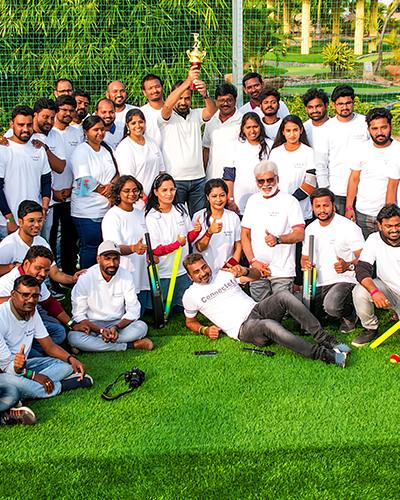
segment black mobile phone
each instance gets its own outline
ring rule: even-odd
[[[214,350],[215,351],[212,350],[208,351],[198,351],[194,352],[194,355],[199,356],[213,356],[219,354],[219,352]]]
[[[275,355],[276,353],[272,351],[266,350],[257,349],[253,348],[242,348],[243,351],[250,352],[256,354],[263,355],[269,357],[271,357]]]

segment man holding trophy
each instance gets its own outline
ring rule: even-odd
[[[217,110],[216,106],[212,98],[208,95],[205,83],[199,79],[200,67],[205,55],[205,51],[199,51],[199,45],[198,34],[195,34],[195,42],[192,50],[187,53],[192,64],[187,77],[184,81],[180,80],[175,83],[162,108],[159,123],[162,139],[162,150],[166,171],[175,179],[177,188],[177,202],[182,203],[187,203],[190,216],[205,207],[205,197],[204,193],[205,177],[202,155],[201,125],[210,120]],[[205,103],[205,108],[191,109],[192,101],[192,94],[194,90],[200,93]]]

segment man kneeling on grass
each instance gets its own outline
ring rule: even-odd
[[[97,264],[89,268],[85,274],[81,276],[72,291],[71,298],[72,302],[73,324],[68,336],[69,343],[74,347],[84,351],[124,351],[128,348],[143,349],[149,350],[153,349],[153,342],[145,336],[148,329],[146,323],[140,320],[140,307],[131,273],[120,266],[121,251],[118,245],[111,241],[105,241],[99,245],[97,253]],[[72,331],[77,329],[75,325],[82,331]]]
[[[47,398],[58,394],[63,391],[84,387],[89,387],[93,385],[93,381],[91,377],[85,374],[85,369],[81,362],[52,341],[36,309],[40,294],[40,284],[34,277],[27,275],[22,275],[15,280],[10,300],[0,305],[0,368],[4,373],[1,378],[8,384],[18,389],[21,399],[34,398]],[[33,339],[37,339],[48,357],[33,358],[27,359]]]
[[[184,265],[193,284],[186,290],[183,299],[187,327],[194,332],[203,334],[212,339],[217,339],[221,330],[231,337],[258,346],[264,346],[273,341],[306,357],[345,367],[347,354],[351,351],[349,347],[324,331],[318,321],[301,302],[288,291],[282,291],[268,297],[257,303],[240,288],[238,284],[260,279],[260,272],[254,268],[248,269],[239,265],[220,270],[213,277],[211,269],[200,254],[189,254],[184,261]],[[286,313],[295,319],[303,329],[311,334],[316,343],[313,344],[293,334],[283,327],[281,323]],[[207,327],[202,326],[196,318],[199,312],[210,320],[213,324]]]

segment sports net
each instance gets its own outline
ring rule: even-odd
[[[400,62],[400,44],[396,31],[400,14],[394,3],[371,0],[232,0],[44,0],[0,0],[0,54],[2,71],[0,88],[1,126],[8,124],[10,110],[17,104],[32,104],[40,96],[52,96],[54,81],[64,76],[74,81],[74,87],[90,92],[93,103],[104,94],[108,82],[118,78],[126,84],[131,103],[144,104],[140,83],[145,73],[156,73],[164,79],[167,93],[174,80],[185,77],[189,64],[186,52],[193,44],[192,33],[197,32],[207,55],[201,74],[212,90],[218,82],[232,78],[234,63],[238,72],[257,71],[269,79],[272,85],[280,87],[285,100],[292,100],[314,84],[328,91],[345,78],[353,84],[362,103],[393,105],[400,90],[398,83],[400,71],[388,68]],[[232,60],[232,52],[235,48],[243,51],[243,60]],[[294,99],[292,112],[302,115],[299,99]],[[373,75],[379,48],[383,62]],[[235,10],[242,14],[243,26],[238,26]],[[380,36],[383,26],[386,33],[379,47]]]

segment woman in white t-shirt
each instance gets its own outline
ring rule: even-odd
[[[301,120],[298,116],[292,115],[288,115],[283,119],[270,154],[269,159],[277,164],[279,175],[279,190],[292,194],[300,203],[305,221],[312,219],[312,211],[309,196],[316,187],[316,182],[314,158],[314,154],[312,149],[309,145],[307,137]]]
[[[257,192],[257,188],[253,172],[255,166],[261,161],[268,158],[270,150],[272,145],[272,141],[266,137],[264,127],[258,114],[253,112],[248,112],[243,116],[238,139],[232,143],[226,145],[230,157],[224,169],[223,177],[228,187],[228,208],[239,214],[243,214],[247,200],[253,194]]]
[[[200,216],[200,221],[202,225],[201,233],[195,243],[196,250],[201,253],[212,270],[216,271],[224,267],[225,263],[231,259],[235,259],[231,263],[232,265],[235,261],[239,263],[242,249],[240,240],[241,230],[240,220],[237,214],[232,211],[225,209],[228,195],[228,188],[225,182],[221,179],[211,179],[205,184],[206,208],[196,213],[193,218],[195,222]]]
[[[76,147],[71,159],[71,164],[74,177],[74,181],[71,199],[71,214],[79,236],[80,254],[80,268],[88,268],[96,263],[97,248],[102,240],[101,222],[110,205],[109,201],[113,184],[118,177],[117,163],[114,158],[110,147],[103,142],[105,134],[105,126],[103,120],[95,114],[86,118],[82,125],[85,135],[85,142]]]
[[[182,246],[182,252],[178,268],[176,283],[171,307],[178,306],[182,309],[182,295],[191,283],[183,266],[183,260],[189,253],[189,244],[197,238],[201,229],[201,225],[198,219],[193,226],[184,206],[176,202],[176,184],[171,175],[165,173],[159,175],[154,181],[145,210],[146,218],[146,223],[150,237],[153,253],[159,257],[158,270],[162,292],[165,301],[167,294],[173,267],[176,250]]]
[[[145,137],[146,125],[146,120],[143,112],[139,109],[133,109],[127,112],[124,133],[124,138],[116,148],[115,155],[118,165],[120,175],[131,175],[137,179],[143,186],[145,202],[147,200],[153,181],[160,172],[165,170],[162,154],[157,144],[151,138]]]
[[[139,301],[141,304],[143,313],[147,302],[151,298],[148,296],[149,284],[147,273],[146,250],[144,235],[147,230],[143,211],[135,207],[135,204],[143,192],[143,188],[140,182],[130,175],[123,175],[115,183],[112,190],[112,200],[114,205],[105,215],[102,222],[102,232],[103,240],[111,240],[120,246],[121,254],[120,266],[126,269],[132,273],[135,286]]]

